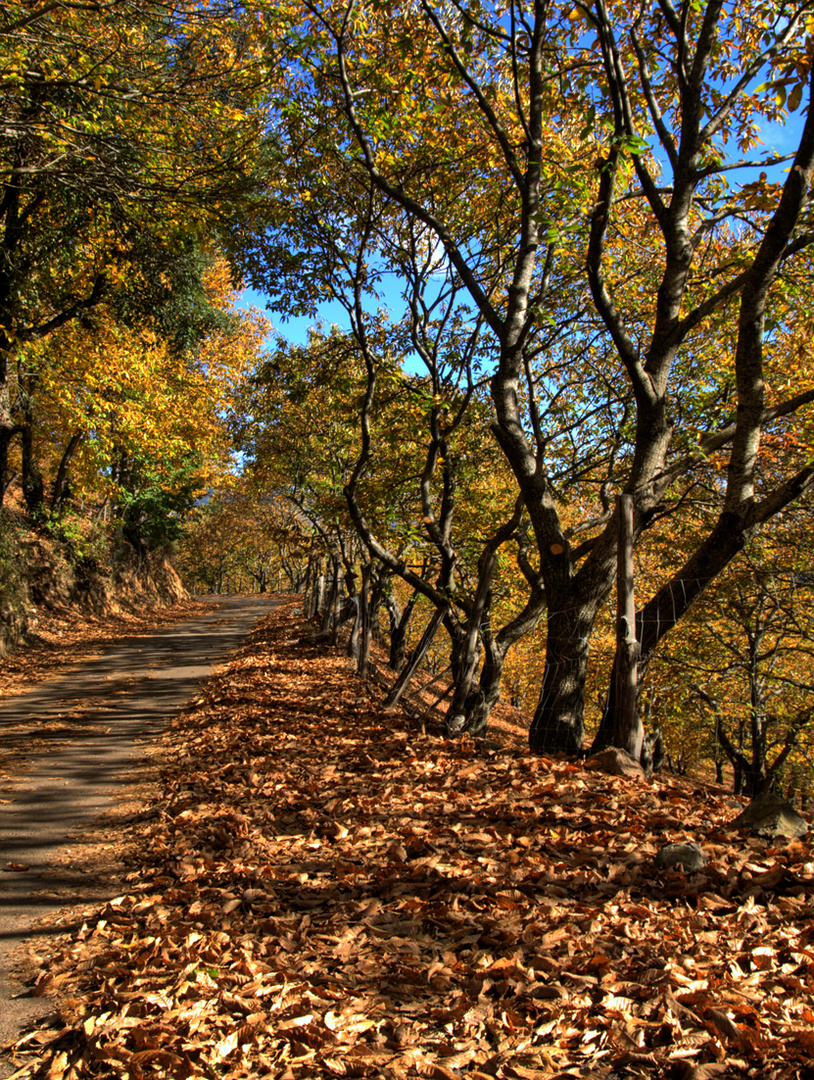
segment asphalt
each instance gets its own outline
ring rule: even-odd
[[[138,764],[146,743],[162,731],[179,708],[192,698],[209,674],[243,643],[255,623],[275,605],[272,597],[221,597],[201,601],[201,615],[154,635],[126,640],[111,651],[68,674],[0,705],[0,750],[13,750],[21,772],[0,786],[0,1046],[16,1039],[22,1029],[50,1008],[44,999],[31,997],[10,969],[9,958],[15,947],[31,936],[37,919],[74,904],[109,899],[103,883],[90,883],[81,868],[81,857],[72,862],[72,852],[81,848],[81,831],[112,806],[117,791]],[[0,1053],[0,1080],[15,1071],[10,1058]]]

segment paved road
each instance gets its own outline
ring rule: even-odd
[[[86,903],[96,900],[81,872],[64,859],[72,839],[68,834],[93,820],[110,807],[117,786],[137,763],[141,744],[163,730],[174,713],[194,695],[199,683],[243,642],[255,622],[275,604],[268,597],[228,598],[202,602],[202,615],[149,637],[127,639],[112,651],[69,674],[0,705],[0,750],[24,748],[23,771],[18,778],[0,785],[0,870],[13,863],[30,869],[0,873],[0,1045],[14,1038],[22,1024],[47,1008],[42,1000],[18,996],[22,988],[8,973],[7,958],[12,948],[29,935],[34,920],[71,902],[73,892]],[[0,1054],[0,1079],[14,1070]],[[57,866],[49,866],[59,850],[62,856]]]

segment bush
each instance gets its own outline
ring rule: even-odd
[[[105,528],[70,510],[62,514],[57,514],[44,508],[38,514],[37,522],[41,529],[65,550],[65,555],[70,563],[77,566],[94,566],[107,560],[110,544]]]

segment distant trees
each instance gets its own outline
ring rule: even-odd
[[[307,347],[281,347],[258,369],[243,403],[239,443],[257,484],[290,503],[310,526],[326,560],[313,597],[326,633],[353,613],[356,625],[349,644],[363,673],[367,669],[371,636],[379,636],[379,612],[386,612],[391,634],[391,663],[403,667],[408,623],[418,598],[431,605],[430,633],[446,628],[451,686],[447,717],[449,730],[482,734],[499,693],[501,672],[509,647],[538,620],[545,600],[527,556],[528,539],[521,506],[509,488],[493,484],[502,459],[494,448],[489,471],[483,433],[489,417],[483,395],[471,377],[458,380],[444,358],[452,342],[440,298],[436,325],[391,324],[378,315],[362,315],[353,335],[313,333]],[[411,375],[402,369],[399,348],[413,334],[425,343],[425,375]],[[423,652],[432,644],[429,634],[420,646]]]
[[[178,566],[189,588],[203,593],[300,591],[305,587],[310,557],[313,553],[314,543],[308,523],[286,500],[258,487],[249,476],[225,478],[195,509],[185,523],[183,541],[180,547]]]

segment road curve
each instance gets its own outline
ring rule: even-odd
[[[201,601],[201,615],[148,637],[128,639],[103,656],[0,705],[0,751],[13,749],[21,768],[18,775],[0,783],[0,925],[0,1046],[16,1037],[23,1023],[48,1009],[43,1000],[17,996],[23,988],[8,972],[8,956],[14,946],[30,935],[35,919],[70,903],[72,887],[82,901],[93,901],[82,873],[61,860],[58,868],[48,868],[57,853],[76,842],[76,832],[110,807],[118,785],[136,765],[143,743],[163,730],[175,712],[194,695],[200,683],[243,642],[255,623],[276,604],[272,597],[220,597]],[[0,1055],[0,1079],[14,1072],[9,1059]]]

